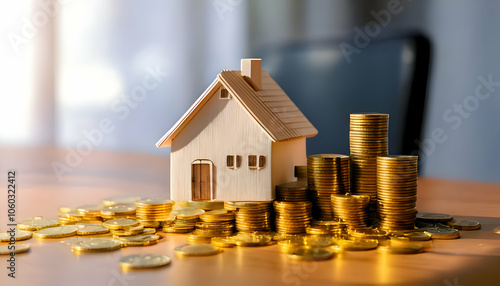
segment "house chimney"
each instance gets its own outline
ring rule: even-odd
[[[250,59],[241,59],[241,74],[248,83],[257,91],[257,90],[261,90],[261,59],[256,59],[252,58]]]

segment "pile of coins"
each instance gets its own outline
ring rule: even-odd
[[[228,210],[235,211],[235,217],[236,227],[237,231],[244,232],[267,231],[271,231],[274,222],[273,218],[272,209],[272,202],[265,201],[261,202],[242,202],[226,201],[224,204],[225,209]]]
[[[161,200],[143,199],[145,200],[140,200],[135,203],[136,207],[136,217],[138,221],[142,224],[146,226],[150,226],[155,227],[158,225],[158,222],[163,222],[169,220],[169,215],[172,210],[173,206],[173,202],[170,200]]]
[[[274,201],[273,203],[275,212],[275,216],[276,230],[278,233],[291,234],[295,234],[304,233],[306,229],[310,224],[312,217],[312,204],[310,201],[298,202]]]
[[[382,156],[377,158],[377,184],[378,210],[380,218],[379,226],[383,229],[388,230],[410,230],[414,229],[415,223],[417,191],[417,156]]]
[[[313,202],[314,211],[313,215],[316,219],[323,220],[331,220],[333,216],[332,212],[330,199],[332,194],[343,194],[350,191],[350,167],[349,156],[334,154],[320,154],[308,156],[307,161],[308,184],[311,195],[311,198]]]
[[[389,114],[367,113],[358,113],[356,114],[350,114],[350,128],[349,135],[351,162],[351,193],[361,195],[370,195],[370,200],[368,212],[372,223],[377,219],[377,156],[384,156],[388,154],[388,128]]]
[[[206,212],[200,216],[200,222],[196,222],[196,228],[194,234],[205,237],[223,237],[232,235],[234,231],[235,225],[235,212],[223,209],[219,209]]]
[[[276,200],[279,201],[296,202],[300,202],[309,201],[308,187],[307,182],[303,181],[296,181],[278,185],[276,188]]]
[[[345,195],[331,195],[331,201],[332,207],[335,218],[341,219],[347,223],[350,229],[355,229],[362,228],[366,227],[367,215],[366,208],[369,202],[370,197],[365,195],[355,195],[347,194]]]
[[[101,212],[102,206],[98,205],[85,205],[76,208],[76,212],[81,216],[83,220],[90,221],[102,221],[101,214]]]
[[[200,221],[199,216],[205,213],[204,210],[192,208],[186,207],[188,208],[181,208],[173,210],[170,214],[169,219],[165,221],[165,225],[163,227],[163,231],[167,233],[189,233],[195,230],[196,223]]]

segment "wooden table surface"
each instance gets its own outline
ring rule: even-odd
[[[492,231],[500,225],[500,185],[481,183],[420,178],[419,183],[417,209],[422,212],[438,212],[451,214],[458,218],[476,219],[482,223],[482,229],[477,231],[461,231],[461,238],[454,240],[435,240],[433,248],[429,252],[413,255],[392,255],[380,254],[376,250],[361,252],[344,252],[332,260],[321,262],[293,262],[281,253],[277,245],[258,248],[240,248],[226,249],[217,256],[180,258],[174,255],[173,247],[186,243],[185,236],[167,236],[162,242],[152,246],[124,248],[113,252],[77,255],[71,252],[69,244],[61,243],[65,239],[43,240],[31,239],[26,242],[32,246],[29,253],[17,255],[16,279],[8,278],[6,256],[0,257],[0,285],[185,285],[433,285],[455,286],[460,285],[500,285],[500,236]],[[0,148],[0,176],[4,190],[0,202],[0,229],[5,230],[7,222],[7,169],[17,169],[17,221],[37,215],[56,219],[59,207],[98,203],[105,198],[118,195],[139,195],[143,197],[168,197],[169,168],[168,157],[111,152],[93,151],[79,162],[72,162],[71,170],[59,180],[55,174],[52,166],[54,162],[65,163],[66,157],[72,153],[66,150],[53,148]],[[121,256],[138,253],[159,253],[169,255],[173,260],[168,267],[146,271],[122,273],[118,265]]]

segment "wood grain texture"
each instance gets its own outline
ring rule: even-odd
[[[169,236],[152,246],[124,248],[118,251],[77,256],[71,252],[68,245],[60,242],[65,239],[41,240],[32,239],[25,242],[31,245],[30,253],[17,255],[17,279],[7,278],[6,262],[0,271],[0,285],[38,285],[42,286],[83,285],[235,285],[241,286],[266,285],[390,285],[430,286],[467,285],[500,285],[498,270],[500,263],[500,235],[494,233],[493,228],[500,226],[500,185],[483,183],[419,178],[417,209],[422,212],[439,212],[452,214],[459,219],[476,219],[482,223],[481,231],[461,231],[462,238],[448,241],[434,241],[434,248],[425,253],[414,255],[381,255],[377,251],[355,252],[345,252],[331,260],[322,262],[293,262],[281,253],[277,245],[258,248],[240,248],[226,249],[219,255],[208,257],[177,257],[172,249],[187,242],[185,236]],[[18,169],[18,220],[39,215],[55,219],[61,206],[75,207],[80,205],[97,203],[105,198],[120,195],[140,195],[144,197],[168,197],[169,165],[168,157],[117,152],[94,151],[60,181],[50,165],[54,162],[64,162],[69,151],[55,148],[0,148],[0,173],[5,175],[8,169]],[[170,256],[173,260],[168,267],[152,270],[124,273],[120,271],[118,261],[122,256],[141,253],[158,253]],[[0,219],[0,229],[5,230],[6,216],[2,215]],[[5,197],[1,197],[0,202],[5,202]]]
[[[271,169],[269,165],[261,170],[252,170],[248,168],[248,155],[266,156],[271,164],[271,148],[272,140],[234,98],[230,99],[219,99],[220,88],[197,114],[178,134],[172,141],[171,156],[171,197],[176,200],[192,200],[191,192],[191,163],[196,160],[201,159],[209,160],[214,164],[212,178],[214,193],[213,199],[220,200],[272,200]],[[240,155],[242,160],[241,165],[238,169],[227,168],[227,155]]]

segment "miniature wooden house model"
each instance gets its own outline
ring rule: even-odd
[[[157,147],[171,147],[171,164],[170,191],[172,200],[216,200],[220,201],[235,200],[273,200],[275,186],[294,180],[294,165],[306,165],[306,138],[315,136],[318,132],[268,73],[261,72],[261,59],[241,59],[241,71],[222,71],[213,82],[182,117],[157,143]]]

